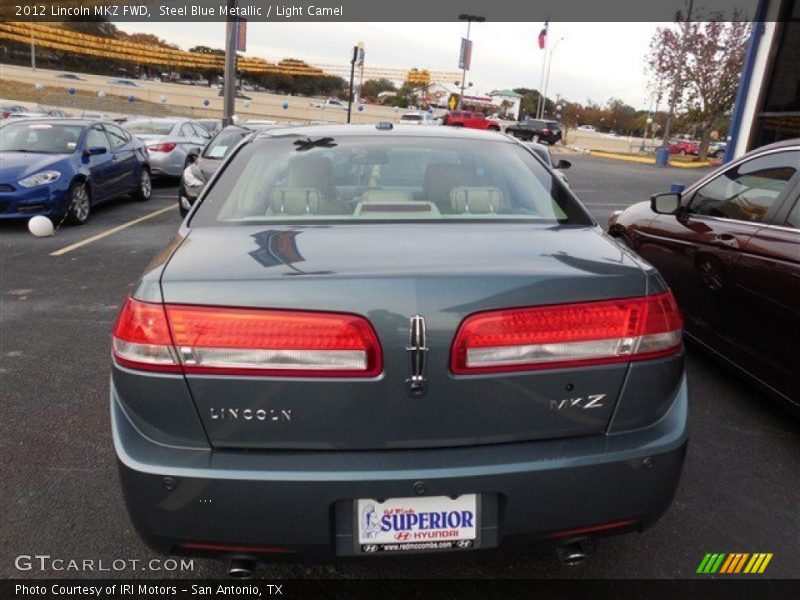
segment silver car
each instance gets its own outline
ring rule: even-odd
[[[174,177],[180,177],[184,170],[189,165],[205,146],[212,136],[199,122],[187,119],[163,118],[147,118],[134,120],[124,124],[125,128],[137,137],[144,141],[149,151],[151,170],[154,176],[163,175]]]

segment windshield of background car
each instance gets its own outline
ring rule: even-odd
[[[126,129],[132,133],[137,134],[145,134],[168,135],[175,125],[177,123],[173,121],[163,121],[137,120],[125,124]]]
[[[235,130],[223,131],[217,134],[206,147],[203,153],[203,157],[207,158],[218,159],[224,158],[250,131],[236,129]]]
[[[570,193],[527,150],[512,142],[462,138],[356,136],[329,137],[314,135],[287,134],[258,140],[240,147],[208,190],[192,221],[191,226],[207,226],[261,222],[382,221],[446,221],[523,220],[555,224],[568,223],[590,225],[593,221]]]
[[[0,152],[28,152],[52,154],[70,154],[76,151],[83,126],[48,123],[34,123],[16,122],[0,128]]]

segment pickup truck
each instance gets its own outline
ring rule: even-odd
[[[463,127],[477,129],[482,129],[496,131],[501,131],[500,123],[496,120],[488,118],[480,112],[464,111],[450,111],[444,116],[443,124],[456,127]]]

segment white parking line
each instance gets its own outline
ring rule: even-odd
[[[136,219],[132,220],[80,241],[50,253],[50,256],[60,256],[74,250],[114,234],[120,231],[174,209],[177,208],[177,203],[173,205],[154,211]]]

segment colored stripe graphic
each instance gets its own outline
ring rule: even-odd
[[[750,574],[757,574],[764,573],[767,566],[773,557],[773,553],[706,553],[696,572],[702,574],[737,574],[741,573]]]

